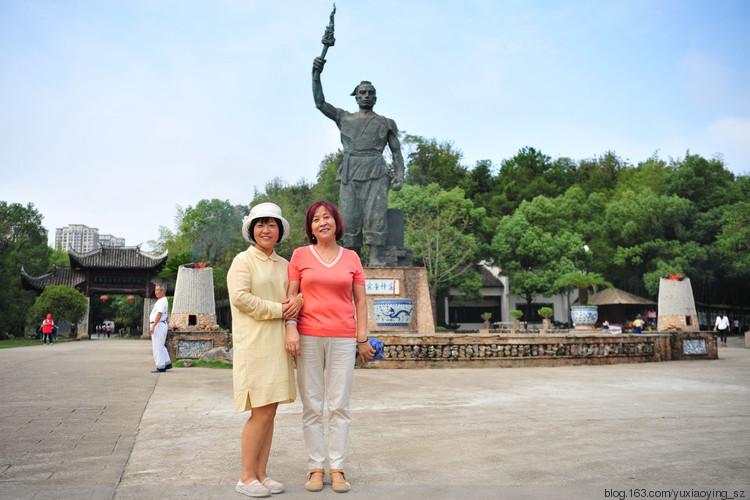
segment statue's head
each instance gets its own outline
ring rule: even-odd
[[[369,109],[373,108],[377,100],[375,87],[368,81],[362,81],[354,90],[351,95],[355,97],[360,108]]]

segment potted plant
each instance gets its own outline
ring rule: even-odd
[[[613,285],[609,282],[599,273],[575,270],[567,273],[563,275],[555,282],[555,286],[561,288],[578,288],[579,292],[578,301],[578,305],[571,307],[571,318],[573,321],[576,329],[592,329],[598,318],[597,306],[588,302],[588,289],[591,287],[596,292],[598,286],[605,286],[613,289]]]
[[[510,310],[509,313],[514,319],[513,320],[513,330],[519,330],[520,328],[520,319],[523,315],[523,311],[515,309],[514,310]]]
[[[492,316],[492,312],[485,312],[481,314],[481,318],[483,319],[484,323],[484,328],[487,330],[491,329],[490,328],[490,320]]]
[[[551,322],[550,318],[554,315],[554,311],[551,307],[543,307],[538,310],[538,314],[543,317],[543,321],[542,326],[543,331],[551,330]]]

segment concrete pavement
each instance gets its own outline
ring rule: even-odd
[[[744,339],[732,337],[728,348],[720,348],[718,360],[571,367],[395,370],[355,370],[351,438],[346,469],[353,490],[343,498],[505,498],[516,499],[581,498],[720,498],[722,492],[744,491],[744,498],[750,498],[750,350],[744,348]],[[240,471],[239,436],[247,415],[233,414],[231,370],[182,368],[155,375],[148,341],[112,339],[0,350],[0,499],[115,499],[186,498],[231,499],[247,498],[233,491]],[[342,498],[327,485],[321,493],[305,492],[306,459],[301,430],[301,403],[279,406],[269,473],[288,487],[280,500]]]

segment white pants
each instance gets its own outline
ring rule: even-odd
[[[323,468],[326,456],[331,469],[343,469],[348,444],[350,420],[349,405],[352,388],[356,346],[356,338],[320,337],[300,335],[301,354],[297,359],[297,377],[303,408],[302,418],[304,439],[308,453],[308,469]],[[327,424],[328,430],[328,452],[326,453],[324,434],[324,405],[328,412]]]
[[[168,325],[164,322],[158,322],[154,328],[154,331],[151,337],[153,354],[157,369],[164,369],[171,362],[168,351],[165,345],[168,329]]]

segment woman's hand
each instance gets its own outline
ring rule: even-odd
[[[303,304],[303,300],[300,296],[296,296],[282,302],[282,314],[283,318],[288,319],[296,319]]]
[[[367,364],[376,354],[376,350],[371,346],[369,342],[362,343],[358,343],[357,348],[358,346],[359,356],[360,360],[363,366]]]
[[[289,325],[286,325],[286,334],[285,345],[286,351],[295,357],[299,356],[301,352],[300,345],[300,336],[297,329],[297,325],[293,324]]]

